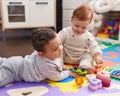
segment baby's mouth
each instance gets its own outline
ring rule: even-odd
[[[76,32],[77,34],[81,34],[81,32],[77,31]]]

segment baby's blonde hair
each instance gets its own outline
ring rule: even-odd
[[[78,7],[73,11],[73,13],[72,18],[76,17],[77,19],[83,21],[90,20],[90,22],[93,17],[93,10],[89,7],[91,6],[86,5],[82,5]]]

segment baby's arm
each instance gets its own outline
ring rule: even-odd
[[[49,65],[45,66],[47,68],[44,68],[45,72],[42,72],[43,76],[51,80],[55,81],[59,81],[69,77],[75,77],[76,75],[77,74],[72,72],[68,69],[64,70],[66,69],[63,70],[63,65],[59,65],[57,66],[54,64],[47,64]],[[65,68],[65,65],[64,66]],[[46,69],[46,70],[45,71],[45,69]]]
[[[71,72],[70,70],[69,75],[70,77],[74,77],[78,76],[75,72]]]
[[[69,70],[68,65],[67,67],[64,63],[63,66],[63,71],[66,71],[64,70],[69,71],[69,76],[72,77],[76,77],[78,75],[76,73]]]
[[[93,36],[94,35],[89,34],[89,40],[88,38],[89,43],[88,41],[89,47],[89,49],[93,56],[96,63],[98,64],[102,64],[103,63],[103,59],[101,58],[102,54],[101,48],[99,47],[98,43]]]
[[[63,66],[63,70],[68,70],[69,69],[68,66],[67,67],[64,63],[62,66]]]
[[[69,76],[72,77],[76,77],[78,75],[76,73],[69,70],[68,65],[67,67],[64,63],[63,65],[63,71],[66,70],[70,71],[69,72]]]
[[[97,52],[97,53],[94,54],[94,57],[96,64],[103,64],[103,59],[101,58],[102,54]]]

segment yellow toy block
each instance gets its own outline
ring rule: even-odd
[[[105,38],[109,38],[109,34],[98,33],[97,36],[98,37]]]

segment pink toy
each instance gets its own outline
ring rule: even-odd
[[[115,22],[114,28],[112,29],[117,30],[118,28],[118,22]]]
[[[87,79],[88,79],[89,83],[88,87],[92,90],[99,90],[97,89],[102,88],[102,81],[101,80],[96,78],[91,75],[86,75]]]
[[[103,33],[106,34],[108,34],[108,27],[105,28]]]
[[[96,78],[100,79],[102,82],[103,87],[109,87],[111,83],[110,75],[109,72],[105,71],[100,71],[99,73],[98,71]]]

